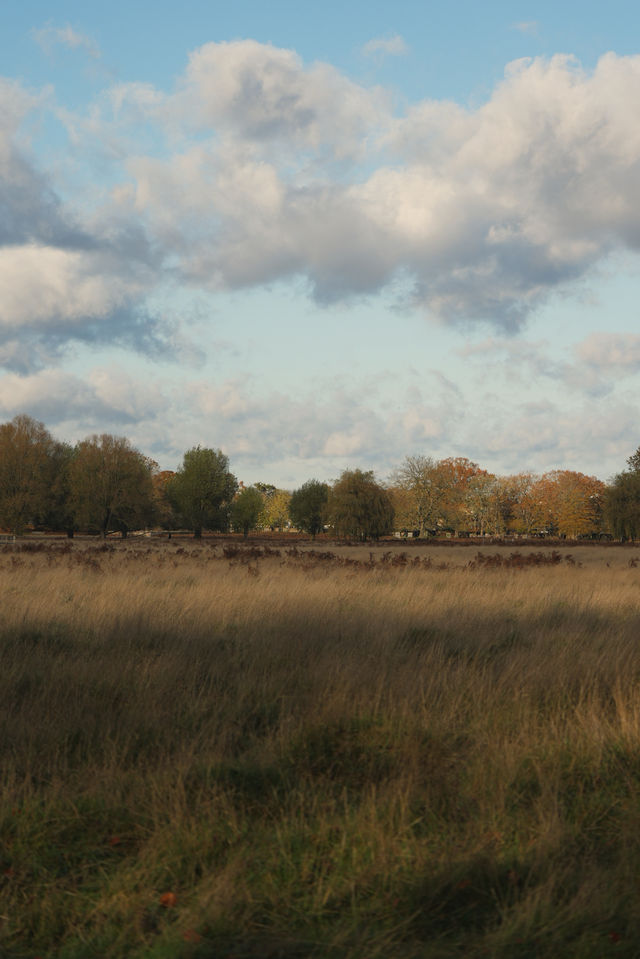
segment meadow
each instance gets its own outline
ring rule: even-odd
[[[12,959],[108,957],[222,959],[406,959],[479,956],[548,959],[640,955],[640,547],[602,546],[365,546],[174,539],[170,542],[27,542],[0,548],[0,955]]]

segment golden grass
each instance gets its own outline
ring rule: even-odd
[[[2,599],[0,693],[0,764],[4,785],[0,815],[0,951],[7,956],[246,956],[537,956],[635,956],[640,928],[640,570],[629,547],[571,547],[552,565],[486,567],[473,548],[411,547],[388,547],[264,549],[239,545],[140,542],[104,548],[82,544],[0,552]],[[551,555],[548,548],[486,548],[484,555]]]

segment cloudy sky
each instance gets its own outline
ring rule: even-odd
[[[223,448],[239,478],[292,488],[310,477],[330,480],[347,467],[373,468],[382,479],[408,455],[467,456],[496,473],[571,468],[608,479],[640,444],[640,15],[636,2],[414,2],[251,0],[162,0],[92,4],[70,0],[4,0],[0,41],[0,420],[26,411],[66,441],[105,431],[125,435],[164,468],[176,468],[186,448],[199,444]]]

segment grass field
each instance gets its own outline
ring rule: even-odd
[[[9,959],[117,957],[248,959],[416,959],[420,957],[640,957],[640,548],[607,547],[477,547],[274,545],[172,542],[28,543],[0,549],[0,765],[0,955]]]

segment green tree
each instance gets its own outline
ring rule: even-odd
[[[153,511],[152,463],[138,451],[134,449],[126,438],[104,434],[91,436],[78,444],[69,468],[71,499],[76,520],[83,527],[97,529],[104,539],[109,531],[120,531],[124,537],[131,528],[148,523]]]
[[[615,537],[624,540],[635,540],[640,538],[640,470],[630,470],[618,474],[606,489],[604,496],[604,513],[608,524]]]
[[[314,538],[324,527],[326,508],[329,495],[329,486],[325,483],[312,479],[303,484],[300,488],[292,493],[288,506],[290,519],[295,527],[308,533]]]
[[[375,481],[373,471],[350,470],[344,471],[329,493],[327,512],[329,521],[339,536],[365,541],[370,538],[376,539],[393,530],[394,514],[391,498],[386,490]]]
[[[49,507],[50,495],[54,474],[53,454],[55,442],[43,424],[22,413],[11,421],[0,426],[0,525],[17,534],[23,532],[26,526],[45,514]]]
[[[220,530],[228,529],[229,509],[238,486],[237,479],[229,470],[228,457],[219,450],[197,446],[184,453],[183,463],[168,485],[169,498],[187,526],[193,530],[195,538],[201,538],[203,529]]]
[[[262,496],[257,488],[251,486],[241,490],[234,499],[231,505],[231,520],[234,530],[241,529],[245,538],[247,538],[249,531],[257,527],[264,505]]]

